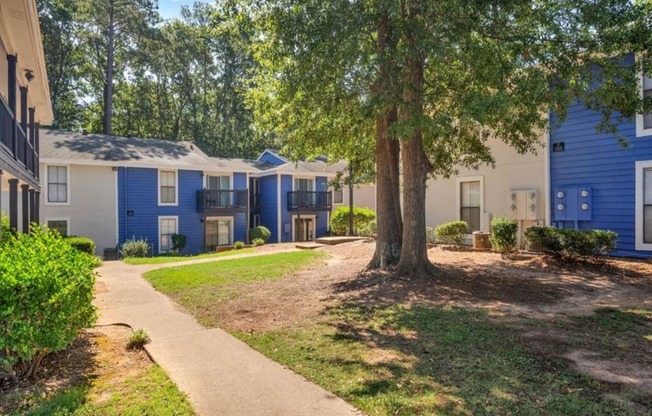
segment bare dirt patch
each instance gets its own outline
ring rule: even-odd
[[[129,328],[118,326],[109,326],[83,330],[70,347],[63,351],[51,354],[45,357],[36,381],[32,382],[25,381],[5,391],[0,391],[0,414],[8,414],[28,408],[37,401],[63,391],[71,387],[88,383],[92,380],[99,379],[108,386],[105,392],[111,392],[110,386],[114,386],[127,378],[144,372],[149,366],[153,365],[144,351],[129,351],[125,348],[128,339],[132,332]],[[100,394],[91,398],[97,402],[101,402],[107,398]]]

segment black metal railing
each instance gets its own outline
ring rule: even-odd
[[[332,210],[332,192],[328,191],[290,191],[287,195],[287,205],[289,211],[306,210],[318,211],[321,210]]]
[[[38,163],[39,157],[34,147],[34,144],[29,139],[27,133],[16,119],[6,102],[0,96],[0,147],[24,168],[33,177],[37,178],[38,174]]]
[[[197,212],[205,212],[211,210],[246,210],[247,206],[248,190],[209,190],[206,189],[197,191]]]

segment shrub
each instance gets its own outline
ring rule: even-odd
[[[252,240],[259,239],[263,240],[264,243],[268,242],[271,237],[271,232],[267,227],[261,226],[256,226],[258,227],[251,228],[249,232],[249,235]]]
[[[178,252],[184,249],[186,245],[186,236],[183,234],[174,234],[171,236],[172,246],[172,250],[173,250]]]
[[[493,250],[500,253],[509,253],[515,250],[517,246],[518,223],[515,219],[496,217],[491,222],[491,233],[490,240]]]
[[[9,216],[0,211],[0,245],[4,242],[10,240],[13,235],[10,225]]]
[[[94,255],[96,247],[94,241],[89,238],[85,237],[69,237],[65,239],[66,242],[78,250],[87,254]]]
[[[334,210],[331,215],[331,230],[334,235],[345,235],[349,229],[349,214],[350,210],[348,206],[341,206]],[[357,207],[353,207],[354,227],[354,231],[360,233],[360,230],[369,231],[369,224],[371,221],[375,221],[376,217],[375,211],[367,208]]]
[[[265,242],[264,240],[260,238],[255,238],[257,239],[253,239],[252,244],[254,247],[261,246],[265,244]]]
[[[441,243],[454,245],[461,246],[464,242],[465,235],[468,234],[468,224],[464,221],[453,221],[443,224],[442,224],[435,228],[435,234],[437,241],[441,242]]]
[[[234,245],[234,248],[237,250],[239,250],[243,248],[244,247],[244,243],[241,241],[236,241]]]
[[[369,237],[375,238],[377,234],[377,223],[375,219],[374,219],[364,224],[358,229],[358,233],[360,236]]]
[[[589,230],[559,229],[552,227],[531,227],[526,230],[525,235],[528,242],[548,254],[568,260],[575,259],[579,257],[598,256],[606,255],[615,249],[618,236],[616,232],[601,230]]]
[[[128,340],[126,348],[129,350],[140,350],[144,348],[144,346],[150,342],[150,338],[144,329],[138,329],[132,333]]]
[[[436,242],[436,238],[435,229],[431,227],[426,227],[426,243],[430,245],[435,244]]]
[[[140,239],[136,240],[134,236],[131,240],[128,240],[123,243],[121,252],[124,257],[147,257],[149,250],[149,243],[145,240]]]
[[[41,226],[33,225],[31,234],[19,234],[7,241],[0,252],[0,326],[1,330],[0,343],[0,368],[11,369],[16,377],[34,377],[45,354],[65,349],[76,337],[81,329],[93,325],[96,319],[96,311],[92,303],[95,274],[93,270],[93,257],[79,251],[66,242],[59,234]]]

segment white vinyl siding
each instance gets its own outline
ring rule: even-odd
[[[159,204],[164,205],[177,205],[177,171],[165,171],[161,170],[159,173]]]
[[[47,166],[47,199],[48,203],[54,203],[63,204],[68,203],[68,166]]]
[[[172,248],[172,235],[177,234],[178,230],[178,217],[159,217],[159,253],[165,253],[169,252]]]

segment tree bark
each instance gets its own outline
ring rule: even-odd
[[[108,34],[107,57],[107,63],[106,82],[104,98],[104,109],[103,134],[110,135],[112,134],[112,105],[113,83],[114,52],[115,32],[115,9],[114,0],[109,0],[109,15]]]
[[[401,143],[401,156],[403,172],[403,196],[405,220],[402,238],[402,249],[399,263],[396,270],[397,275],[407,277],[426,277],[432,275],[436,269],[428,259],[427,252],[425,210],[425,203],[426,183],[429,170],[429,162],[423,149],[422,133],[419,124],[423,118],[423,93],[425,61],[419,47],[417,39],[408,29],[406,37],[407,53],[405,59],[403,78],[403,102],[399,116],[402,123],[412,128],[410,137],[404,139]],[[420,12],[420,0],[407,1],[407,17],[411,22]]]
[[[376,116],[376,199],[377,235],[375,251],[372,259],[366,269],[387,269],[397,264],[400,258],[401,248],[402,220],[400,202],[399,171],[399,143],[390,135],[390,128],[397,119],[397,113],[396,106],[392,104],[391,93],[387,93],[396,85],[394,78],[396,71],[388,57],[395,51],[396,43],[393,33],[389,13],[381,10],[378,28],[378,53],[380,57],[378,81],[374,87],[374,92],[383,104]]]

